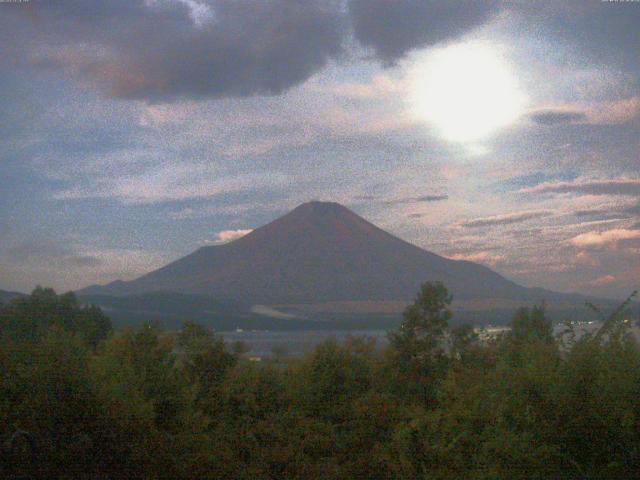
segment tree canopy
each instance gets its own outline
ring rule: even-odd
[[[328,341],[306,357],[277,356],[260,363],[250,362],[212,330],[185,320],[180,331],[166,331],[152,325],[109,333],[107,318],[96,308],[80,306],[72,295],[57,295],[49,289],[38,289],[29,297],[11,303],[1,309],[0,360],[0,478],[147,479],[357,479],[537,479],[634,478],[640,470],[640,350],[619,310],[608,324],[606,334],[595,333],[574,337],[569,347],[554,337],[551,323],[541,307],[516,312],[509,333],[490,342],[481,342],[472,327],[449,327],[451,297],[442,284],[425,284],[405,313],[402,328],[390,333],[390,345],[381,351],[371,340],[351,338],[344,342]]]

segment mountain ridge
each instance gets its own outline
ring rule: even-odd
[[[4,304],[14,299],[24,297],[26,294],[19,292],[13,291],[9,291],[0,289],[0,304]]]

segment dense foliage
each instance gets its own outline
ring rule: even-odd
[[[0,439],[3,446],[0,478],[138,479],[224,478],[241,479],[404,479],[633,478],[640,472],[640,349],[627,330],[622,308],[605,321],[606,330],[577,338],[568,331],[561,342],[553,337],[551,325],[542,308],[518,310],[509,335],[481,344],[471,328],[449,328],[451,298],[441,284],[425,284],[406,313],[402,328],[390,334],[390,346],[381,353],[370,340],[355,337],[343,344],[327,342],[306,358],[250,362],[207,329],[187,321],[180,332],[164,332],[152,326],[111,332],[108,320],[97,308],[80,307],[72,295],[57,296],[50,290],[37,289],[30,297],[13,301],[0,309]]]

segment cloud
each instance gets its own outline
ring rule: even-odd
[[[358,195],[353,197],[355,201],[356,200],[361,201],[366,201],[377,200],[379,197],[372,195]]]
[[[544,231],[542,228],[528,228],[524,229],[517,229],[508,231],[503,234],[511,238],[520,239],[535,238],[539,238],[540,234]]]
[[[542,218],[551,216],[553,212],[545,210],[539,211],[531,211],[523,212],[501,215],[479,218],[461,223],[460,226],[470,228],[491,226],[502,225],[506,225],[523,222],[534,219]]]
[[[581,234],[574,237],[569,242],[576,247],[582,248],[601,247],[611,245],[617,245],[618,242],[626,240],[640,239],[640,231],[636,230],[620,229],[615,229],[603,232],[593,231]]]
[[[393,62],[411,50],[455,38],[485,22],[497,10],[495,1],[462,0],[454,2],[416,0],[145,0],[84,0],[81,5],[76,2],[40,2],[32,8],[7,8],[6,35],[13,42],[2,52],[23,65],[64,73],[83,85],[117,98],[140,99],[152,102],[173,101],[180,98],[213,98],[276,95],[304,82],[334,59],[344,58],[346,40],[352,32],[357,42],[372,49],[378,58],[387,63]]]
[[[458,37],[470,30],[483,24],[498,10],[497,3],[489,0],[480,2],[472,0],[446,1],[431,0],[350,0],[349,11],[355,38],[365,46],[371,48],[377,57],[387,63],[393,63],[411,50],[435,44]]]
[[[77,290],[91,284],[103,284],[118,279],[129,280],[162,266],[176,258],[164,252],[160,252],[147,249],[143,250],[106,248],[104,249],[75,246],[69,250],[76,252],[76,255],[90,257],[97,260],[81,269],[69,263],[68,259],[48,256],[37,258],[33,255],[29,261],[20,261],[13,257],[6,255],[1,258],[0,281],[14,285],[16,289],[23,291],[31,291],[37,284],[53,286],[59,291]]]
[[[528,116],[535,123],[541,125],[551,125],[573,123],[581,122],[587,119],[586,113],[575,111],[551,110],[536,111]]]
[[[640,202],[634,206],[631,207],[624,210],[624,214],[625,213],[632,215],[636,215],[640,216]]]
[[[540,109],[529,114],[530,120],[539,125],[548,126],[567,124],[616,125],[625,123],[636,118],[640,115],[640,97],[636,96],[616,100],[598,101],[594,101],[562,105],[551,108]]]
[[[589,266],[596,267],[600,265],[599,259],[593,257],[591,254],[585,251],[579,251],[575,257],[575,261],[577,265]]]
[[[384,203],[390,205],[396,204],[417,203],[425,203],[443,201],[448,199],[449,197],[446,193],[441,195],[427,195],[411,197],[401,198],[390,200],[385,201]]]
[[[20,16],[21,28],[26,31],[25,22],[31,22],[30,40],[36,47],[28,52],[28,57],[35,66],[63,71],[83,84],[94,86],[115,97],[156,101],[187,97],[235,97],[278,94],[304,81],[341,53],[344,21],[334,3],[317,0],[269,0],[202,1],[190,0],[171,1],[157,0],[86,0],[80,5],[75,2],[41,2],[35,9],[38,15],[30,15],[31,8],[14,8],[8,13]]]
[[[99,266],[102,262],[98,257],[80,252],[69,246],[58,243],[41,241],[28,241],[14,245],[7,250],[7,257],[11,262],[16,263],[36,264],[45,263],[49,265],[55,265],[61,268],[89,268]]]
[[[596,216],[605,215],[611,212],[607,211],[609,210],[601,209],[586,209],[582,210],[577,210],[571,213],[575,216],[578,217],[583,217]]]
[[[505,261],[506,257],[502,255],[495,254],[488,251],[478,251],[480,252],[468,253],[457,253],[448,257],[454,260],[461,260],[468,261],[490,265],[495,266]]]
[[[210,5],[204,3],[200,3],[195,0],[176,0],[185,5],[189,8],[189,15],[195,26],[200,27],[208,23],[213,20],[214,16],[214,12]],[[148,0],[151,5],[159,0]]]
[[[633,96],[633,97],[617,100],[598,102],[593,102],[585,106],[585,113],[588,118],[588,123],[595,124],[609,125],[622,124],[636,118],[640,115],[640,96]]]
[[[616,280],[615,276],[609,274],[596,278],[596,279],[589,282],[590,285],[597,286],[602,286],[610,284],[616,281]]]
[[[417,197],[416,196],[414,200],[417,202],[430,202],[446,200],[449,198],[447,194],[442,194],[444,195],[429,195]]]
[[[536,34],[538,38],[547,38],[549,42],[566,44],[576,46],[593,61],[616,65],[625,69],[637,70],[637,53],[640,49],[640,35],[638,29],[640,18],[640,11],[636,2],[628,1],[603,1],[565,0],[561,2],[553,0],[541,0],[534,2],[511,2],[511,12],[519,15],[526,25],[514,28],[524,28]]]
[[[570,214],[577,218],[592,217],[598,217],[603,220],[626,220],[632,218],[633,215],[626,211],[629,209],[623,209],[618,205],[607,208],[603,208],[581,209],[573,211]]]
[[[207,243],[211,243],[215,245],[227,243],[231,242],[240,238],[252,232],[254,229],[239,229],[235,230],[224,230],[217,233],[214,241]]]
[[[611,195],[640,196],[640,179],[636,179],[620,178],[622,179],[600,180],[578,180],[571,182],[552,182],[539,184],[535,186],[518,190],[519,193],[534,194],[551,194],[576,193],[594,195]]]
[[[225,176],[217,175],[214,166],[185,163],[162,166],[146,170],[142,174],[114,176],[106,175],[95,178],[88,184],[57,191],[52,197],[57,200],[76,200],[94,198],[111,198],[127,204],[148,204],[215,197],[222,194],[260,189],[284,184],[289,179],[284,175],[272,174],[268,175],[244,174],[233,176]]]
[[[596,216],[607,215],[613,213],[609,210],[603,209],[585,209],[581,210],[577,210],[572,212],[572,216],[573,215],[577,217],[585,217]]]

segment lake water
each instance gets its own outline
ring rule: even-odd
[[[246,356],[263,358],[273,356],[275,352],[288,356],[299,356],[311,352],[319,345],[328,340],[333,339],[340,343],[344,342],[348,337],[364,337],[376,339],[377,348],[385,348],[388,344],[387,330],[334,330],[302,331],[240,331],[220,332],[226,342],[231,343],[238,341],[243,342],[248,349]],[[590,323],[584,323],[577,327],[578,337],[581,331],[595,331],[600,325],[598,321]],[[485,329],[481,337],[494,336],[505,331],[505,327],[490,327]],[[560,324],[554,326],[554,333],[557,334],[566,329],[565,325]],[[640,329],[636,326],[631,330],[640,342]]]

